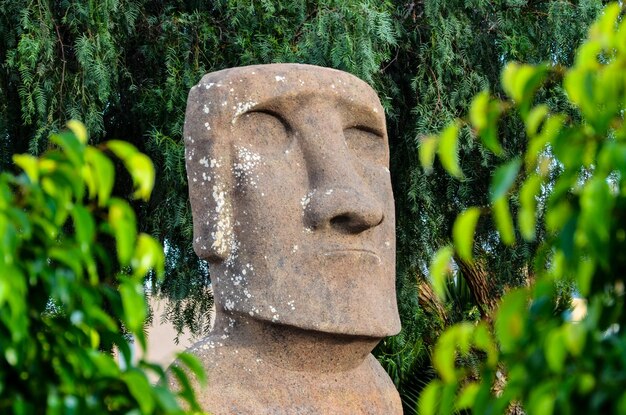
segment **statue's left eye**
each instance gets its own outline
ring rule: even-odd
[[[236,127],[235,135],[254,151],[259,154],[268,157],[276,156],[280,155],[292,145],[293,137],[289,127],[283,119],[277,114],[265,111],[251,111],[242,115],[237,122]]]
[[[388,152],[384,137],[374,130],[366,127],[358,126],[345,129],[344,134],[346,144],[355,156],[363,162],[372,162],[385,165],[387,164]]]

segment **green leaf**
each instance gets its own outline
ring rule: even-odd
[[[518,105],[523,118],[527,117],[530,106],[534,97],[535,92],[543,82],[547,74],[548,67],[545,65],[535,65],[521,64],[513,62],[507,64],[502,72],[501,83],[505,91]]]
[[[494,175],[490,184],[490,201],[493,202],[506,195],[514,183],[517,177],[517,175],[521,166],[521,161],[519,158],[515,158],[504,165],[498,167]]]
[[[131,175],[135,189],[134,197],[148,200],[154,185],[155,177],[154,167],[150,159],[145,155],[139,152],[132,144],[118,140],[110,140],[106,145],[114,154],[122,160],[126,168]]]
[[[457,347],[463,357],[470,351],[470,343],[473,331],[473,327],[471,323],[465,322],[456,324],[447,328],[438,340],[433,351],[432,360],[433,366],[437,371],[441,379],[446,383],[450,383],[458,381],[455,368]]]
[[[533,241],[535,238],[536,214],[536,209],[537,203],[536,198],[539,194],[541,187],[542,180],[540,176],[533,174],[527,178],[521,187],[519,195],[520,204],[520,208],[518,212],[518,219],[521,235],[527,241]]]
[[[550,415],[553,413],[556,397],[551,383],[538,383],[535,388],[531,389],[528,401],[527,409],[529,414]]]
[[[77,240],[79,242],[81,251],[85,253],[89,252],[90,246],[93,242],[95,237],[95,222],[89,211],[83,205],[75,204],[71,212],[72,217],[76,232]]]
[[[82,144],[86,144],[88,140],[88,133],[86,128],[84,124],[77,120],[69,120],[66,125],[72,131],[78,140]]]
[[[466,409],[471,409],[473,405],[477,395],[480,389],[480,384],[476,382],[469,382],[464,386],[456,400],[455,406],[455,410],[460,411]]]
[[[137,231],[136,219],[133,211],[126,201],[116,198],[112,198],[109,203],[109,215],[108,222],[113,232],[115,238],[119,261],[122,266],[128,266],[134,252]]]
[[[124,313],[123,320],[130,332],[135,333],[142,331],[145,320],[147,316],[147,310],[144,293],[140,282],[121,277],[121,283],[119,287],[119,291],[121,296]]]
[[[150,269],[154,269],[158,277],[162,277],[164,273],[164,255],[163,248],[154,238],[144,233],[138,235],[137,246],[131,261],[134,276],[138,278],[143,278]]]
[[[132,156],[138,153],[137,148],[131,144],[125,141],[119,140],[111,140],[106,143],[106,147],[110,149],[115,155],[125,163],[129,162]]]
[[[130,369],[122,374],[122,378],[126,384],[131,394],[139,405],[140,409],[143,414],[152,414],[155,408],[155,400],[152,394],[152,388],[144,373],[134,369]]]
[[[480,131],[488,127],[488,115],[489,109],[490,95],[488,91],[482,91],[473,98],[470,108],[469,114],[471,123],[473,127]]]
[[[95,187],[98,197],[98,202],[99,206],[106,206],[110,197],[113,188],[115,176],[115,171],[114,166],[110,159],[101,152],[93,147],[88,147],[86,151],[86,158],[89,168],[85,180],[89,183],[89,178],[93,178]]]
[[[50,136],[50,140],[61,147],[68,158],[73,165],[78,168],[81,168],[84,163],[84,151],[85,147],[73,133],[65,131],[58,134],[54,134]]]
[[[453,226],[453,242],[460,258],[469,263],[473,263],[473,247],[475,230],[480,214],[480,208],[473,207],[464,211],[457,217]]]
[[[24,154],[17,154],[13,156],[13,162],[17,165],[25,172],[31,183],[37,183],[39,179],[39,174],[38,159],[30,155]]]
[[[437,150],[438,141],[437,137],[433,136],[428,136],[420,139],[419,150],[419,156],[420,162],[426,173],[428,174],[432,172],[435,154]]]
[[[189,353],[182,352],[176,355],[177,360],[183,363],[196,377],[198,381],[201,385],[205,385],[207,381],[207,375],[199,359],[195,356]]]
[[[155,172],[153,163],[147,156],[141,153],[137,153],[130,158],[130,166],[126,165],[131,174],[136,190],[133,197],[142,199],[146,201],[149,200],[155,181]]]
[[[419,398],[418,405],[418,413],[421,415],[435,415],[439,414],[439,401],[441,393],[442,386],[442,382],[435,380],[429,383],[422,391]]]
[[[502,352],[507,353],[514,351],[518,340],[524,335],[524,330],[527,312],[528,296],[527,292],[524,288],[511,291],[503,296],[497,312],[494,326],[497,338],[501,348]]]
[[[445,299],[446,285],[447,278],[450,273],[450,268],[453,251],[452,247],[448,246],[439,249],[435,254],[430,264],[429,273],[434,291],[440,299]]]
[[[491,330],[484,321],[480,321],[476,326],[474,330],[473,337],[473,343],[476,348],[484,351],[487,355],[487,365],[493,368],[497,365],[498,361],[498,351],[494,340],[490,331]]]
[[[459,179],[463,178],[463,174],[458,161],[459,158],[458,153],[458,144],[459,124],[458,120],[448,126],[439,136],[439,141],[438,152],[440,160],[443,166],[450,175]]]
[[[502,111],[500,102],[492,99],[487,91],[483,91],[476,96],[473,100],[470,109],[470,121],[480,137],[483,144],[495,154],[499,156],[503,154],[503,150],[498,140],[498,121]]]
[[[563,326],[563,337],[568,350],[573,356],[578,357],[582,355],[586,341],[587,337],[586,327],[584,325],[576,323],[568,323]]]
[[[565,360],[567,355],[563,336],[560,328],[554,328],[549,332],[545,338],[544,351],[548,366],[554,373],[560,373],[563,371]]]
[[[528,116],[525,121],[526,131],[529,137],[534,137],[537,133],[542,122],[545,120],[549,113],[549,108],[546,104],[542,104],[533,108],[530,112]]]
[[[495,223],[503,243],[507,245],[513,245],[515,242],[514,226],[509,209],[508,197],[502,196],[493,203],[493,212]]]

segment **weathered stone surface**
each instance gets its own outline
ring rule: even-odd
[[[383,110],[374,91],[357,77],[335,70],[300,64],[278,64],[235,68],[208,74],[190,91],[185,122],[186,161],[194,223],[194,248],[199,256],[209,261],[216,306],[216,322],[211,335],[190,349],[200,357],[209,375],[209,387],[200,393],[203,408],[216,414],[401,414],[400,399],[390,379],[370,353],[379,340],[400,330],[395,293],[395,256],[394,207],[388,167],[388,144]]]

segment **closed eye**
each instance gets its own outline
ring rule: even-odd
[[[344,129],[344,135],[347,146],[356,157],[363,162],[374,162],[380,164],[386,165],[388,158],[388,148],[383,134],[377,129],[365,126],[356,126]]]
[[[271,157],[277,156],[286,150],[291,144],[293,140],[293,136],[292,131],[288,123],[278,114],[272,111],[264,110],[254,110],[241,115],[235,127],[237,136],[245,140],[247,146],[259,154]]]

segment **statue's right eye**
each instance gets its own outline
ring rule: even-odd
[[[261,155],[271,157],[280,155],[291,146],[293,139],[289,126],[278,114],[266,111],[250,111],[240,116],[236,124],[235,139],[238,139],[245,143],[245,147],[251,147],[250,149]]]

